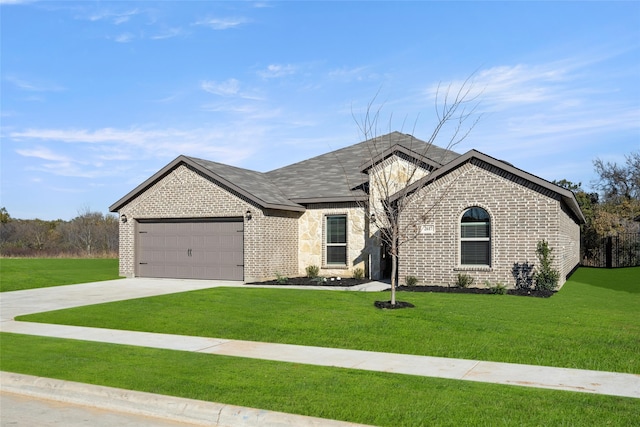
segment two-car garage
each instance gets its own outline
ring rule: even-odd
[[[204,219],[139,220],[136,226],[136,276],[143,277],[197,279],[224,280],[244,280],[244,225],[243,218]]]

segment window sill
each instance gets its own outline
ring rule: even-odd
[[[463,265],[456,267],[452,270],[457,271],[486,271],[490,272],[492,271],[492,267],[491,266],[483,265]]]
[[[320,268],[323,269],[344,270],[347,270],[349,267],[347,265],[341,264],[337,264],[335,265],[324,265]]]

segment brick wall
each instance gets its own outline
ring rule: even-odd
[[[464,273],[474,277],[476,286],[483,286],[484,281],[501,282],[510,287],[516,286],[512,270],[515,264],[537,264],[536,245],[539,240],[546,239],[556,254],[556,268],[562,272],[561,285],[564,281],[564,275],[579,262],[579,227],[562,208],[560,198],[554,193],[478,160],[475,160],[460,167],[414,195],[410,207],[401,218],[403,226],[417,231],[422,224],[435,226],[434,234],[414,234],[415,239],[409,241],[400,249],[399,270],[400,284],[407,275],[417,276],[422,284],[454,284],[458,273]],[[474,206],[481,207],[489,213],[491,220],[491,267],[466,267],[460,265],[460,220],[465,210]],[[426,213],[425,220],[420,219]]]
[[[245,281],[252,281],[274,276],[277,270],[283,274],[293,274],[298,270],[297,253],[297,214],[265,212],[246,199],[222,188],[217,183],[182,164],[119,210],[119,216],[126,215],[128,219],[127,223],[120,222],[120,274],[132,278],[135,274],[135,239],[136,219],[143,219],[216,217],[244,217],[248,209],[253,213],[250,221],[245,219],[244,238],[244,266]]]

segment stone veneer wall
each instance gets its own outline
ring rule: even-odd
[[[464,165],[417,192],[412,201],[412,206],[402,218],[403,225],[421,224],[420,215],[429,212],[427,220],[423,223],[435,226],[434,234],[420,234],[401,248],[399,263],[399,277],[402,284],[407,275],[416,276],[422,284],[453,285],[459,272],[467,274],[475,279],[475,286],[482,287],[484,281],[501,282],[510,287],[516,286],[512,270],[515,264],[537,264],[536,245],[539,240],[547,239],[556,256],[555,267],[563,273],[559,285],[565,284],[565,276],[579,261],[579,225],[561,208],[561,202],[556,194],[541,187],[530,188],[533,184],[480,161],[475,160]],[[473,205],[485,209],[491,217],[491,267],[460,266],[460,220],[465,210]]]
[[[297,214],[272,212],[265,213],[251,202],[222,188],[215,183],[185,165],[182,164],[119,210],[119,216],[126,215],[128,219],[127,223],[120,222],[120,274],[132,278],[135,274],[135,243],[136,219],[191,218],[244,217],[248,209],[253,213],[250,221],[245,219],[244,238],[244,266],[245,281],[253,281],[274,277],[276,272],[287,275],[293,275],[298,271],[297,246]]]
[[[367,268],[369,255],[367,248],[367,243],[365,237],[368,225],[365,220],[365,210],[355,203],[335,203],[331,204],[314,204],[308,205],[306,210],[299,220],[299,275],[304,276],[306,267],[317,264],[321,269],[320,274],[324,276],[336,276],[351,277],[354,268],[361,268],[368,274]],[[328,266],[324,263],[323,253],[324,249],[324,219],[326,215],[338,215],[347,214],[347,244],[348,264],[343,268]]]

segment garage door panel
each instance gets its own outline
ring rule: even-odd
[[[243,280],[244,248],[243,229],[244,225],[242,221],[197,221],[195,222],[144,222],[138,224],[137,243],[138,275],[148,277],[191,278],[229,280]]]

